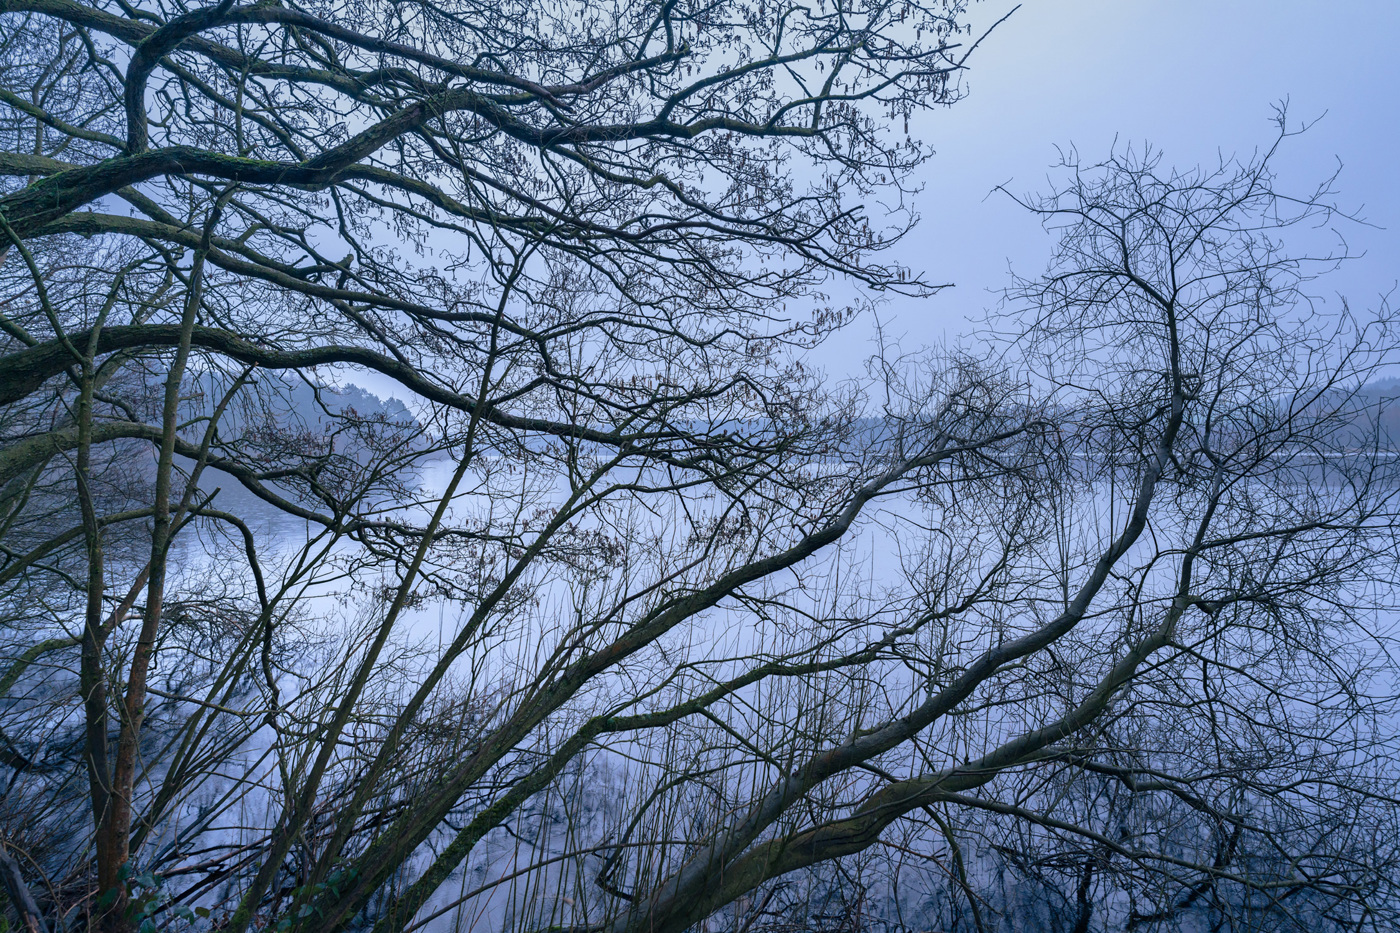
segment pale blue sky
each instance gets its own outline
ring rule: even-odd
[[[1033,220],[1002,197],[985,195],[1003,181],[1018,191],[1042,189],[1058,145],[1074,144],[1089,161],[1106,154],[1113,141],[1150,141],[1178,166],[1215,160],[1217,150],[1245,153],[1271,140],[1271,104],[1288,97],[1290,116],[1301,121],[1327,114],[1311,133],[1291,143],[1279,164],[1296,191],[1325,177],[1341,159],[1340,202],[1386,230],[1351,227],[1345,231],[1352,250],[1368,253],[1318,286],[1324,294],[1346,293],[1354,307],[1373,307],[1400,277],[1400,0],[1335,0],[1329,3],[1261,0],[1028,0],[974,55],[967,100],[925,119],[923,136],[939,150],[922,174],[926,189],[916,202],[923,222],[898,253],[903,261],[957,286],[926,302],[896,301],[880,313],[908,348],[956,336],[995,299],[987,290],[1004,286],[1008,259],[1023,273],[1038,272],[1049,255],[1050,241]],[[1015,5],[1007,0],[984,0],[973,8],[974,21],[990,23]],[[817,356],[835,374],[856,361],[827,346]],[[847,355],[861,343],[842,340]]]

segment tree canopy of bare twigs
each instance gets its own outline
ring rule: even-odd
[[[880,356],[862,381],[831,383],[802,359],[857,313],[827,291],[926,298],[939,270],[909,271],[881,258],[914,224],[906,200],[931,150],[908,133],[912,114],[956,102],[972,48],[960,1],[930,2],[220,2],[0,0],[0,768],[0,869],[9,917],[27,929],[411,930],[962,929],[1385,929],[1399,919],[1394,676],[1388,660],[1397,488],[1386,400],[1364,387],[1392,357],[1390,317],[1314,306],[1310,282],[1344,256],[1287,252],[1284,236],[1338,220],[1328,186],[1296,198],[1276,192],[1271,149],[1206,170],[1173,171],[1152,151],[1120,150],[1100,164],[1066,159],[1058,190],[1022,202],[1057,235],[1056,257],[1044,275],[1016,281],[976,351]]]

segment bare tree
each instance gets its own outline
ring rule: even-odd
[[[53,926],[407,930],[434,923],[621,931],[869,922],[870,880],[897,886],[897,851],[944,865],[951,907],[984,929],[1001,921],[987,882],[996,863],[1050,889],[1069,878],[1074,924],[1167,925],[1203,909],[1217,922],[1386,923],[1396,914],[1393,849],[1372,845],[1396,814],[1380,623],[1394,561],[1389,441],[1355,389],[1389,353],[1388,320],[1303,314],[1311,262],[1282,253],[1277,233],[1331,216],[1326,189],[1295,201],[1274,194],[1269,156],[1183,176],[1129,153],[1073,172],[1064,191],[1030,205],[1059,229],[1061,250],[1047,277],[1019,284],[992,349],[881,363],[864,383],[830,386],[800,356],[851,316],[819,294],[830,277],[919,297],[930,284],[878,259],[912,218],[868,216],[859,204],[878,190],[899,193],[928,150],[905,135],[911,112],[957,100],[962,4],[452,4],[149,5],[3,2],[3,427],[4,743],[11,780],[0,817],[18,919]],[[343,386],[368,377],[410,402],[391,409]]]

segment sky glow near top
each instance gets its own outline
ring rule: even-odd
[[[1400,61],[1400,1],[1352,0],[1326,4],[1282,0],[1029,0],[986,38],[969,63],[968,97],[953,107],[921,116],[914,130],[938,150],[918,173],[924,189],[913,200],[921,221],[894,255],[932,281],[954,284],[931,299],[892,298],[877,311],[885,333],[909,352],[925,345],[964,340],[1007,282],[1007,265],[1030,277],[1043,269],[1054,243],[1034,218],[992,188],[1002,184],[1019,194],[1047,191],[1058,147],[1075,146],[1085,163],[1105,158],[1113,144],[1163,149],[1163,164],[1184,168],[1271,144],[1273,105],[1287,99],[1290,124],[1318,121],[1310,132],[1287,143],[1277,163],[1282,191],[1308,191],[1340,166],[1337,203],[1374,225],[1343,224],[1337,229],[1357,258],[1313,286],[1326,311],[1339,310],[1339,293],[1359,312],[1373,309],[1400,281]],[[834,376],[855,374],[876,346],[874,318],[866,317],[848,338],[830,342],[811,357]],[[979,33],[1015,6],[1006,0],[985,0],[972,8],[969,19]],[[1337,246],[1337,234],[1323,230],[1315,242],[1288,241],[1293,248]]]

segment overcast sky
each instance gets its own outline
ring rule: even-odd
[[[1287,97],[1293,120],[1323,118],[1311,132],[1289,144],[1280,163],[1284,186],[1296,191],[1322,180],[1341,160],[1340,202],[1385,229],[1346,228],[1349,246],[1368,254],[1316,286],[1325,294],[1347,294],[1354,308],[1371,308],[1400,278],[1400,38],[1400,0],[1334,0],[1330,3],[1254,0],[1028,0],[974,55],[966,100],[925,120],[923,135],[939,152],[924,170],[925,189],[916,203],[923,222],[900,251],[901,260],[955,286],[929,301],[899,301],[882,309],[881,317],[909,348],[954,337],[996,299],[989,292],[1005,285],[1008,260],[1022,273],[1037,273],[1048,259],[1051,241],[1034,220],[990,189],[1003,182],[1016,191],[1043,190],[1058,145],[1074,144],[1087,161],[1105,155],[1114,141],[1149,141],[1179,167],[1215,161],[1217,151],[1244,154],[1271,141],[1271,105]],[[833,374],[856,364],[855,343],[842,341],[842,347],[824,347],[818,356]],[[984,0],[973,8],[974,22],[989,24],[1015,5],[1007,0]]]

